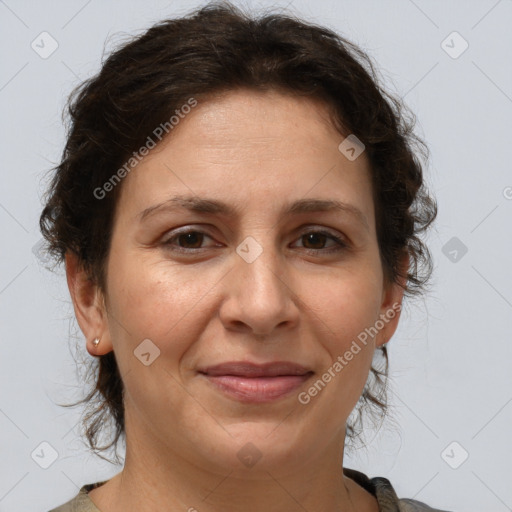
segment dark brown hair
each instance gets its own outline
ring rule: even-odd
[[[334,124],[342,135],[354,134],[364,143],[371,166],[378,243],[384,274],[389,283],[405,279],[405,295],[419,295],[425,288],[432,271],[431,255],[419,236],[436,218],[437,206],[425,187],[421,161],[427,162],[427,148],[413,132],[414,118],[401,101],[385,91],[369,57],[358,47],[328,29],[301,21],[290,15],[269,13],[256,18],[227,3],[214,3],[197,10],[185,17],[162,21],[116,50],[106,59],[97,75],[78,86],[69,97],[67,141],[60,164],[56,167],[40,220],[40,226],[50,252],[61,262],[68,251],[75,253],[91,278],[104,290],[106,261],[109,251],[115,207],[122,183],[100,198],[96,193],[147,140],[157,127],[168,122],[173,113],[192,98],[200,102],[214,94],[236,89],[273,90],[322,100],[329,109]],[[97,452],[117,446],[119,438],[124,435],[123,386],[113,352],[92,360],[93,388],[83,400],[89,407],[83,422],[90,447]],[[386,379],[388,372],[388,355],[385,345],[380,348],[380,362],[374,360],[367,384],[355,410],[359,413],[353,424],[347,423],[348,439],[354,438],[362,427],[362,412],[368,409],[386,413]],[[110,443],[98,447],[98,438],[108,420],[113,420],[114,430]],[[404,270],[400,264],[404,253],[409,255],[410,267]]]

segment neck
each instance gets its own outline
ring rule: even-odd
[[[102,512],[147,512],[158,510],[197,512],[262,512],[302,512],[306,510],[318,512],[378,512],[376,499],[342,473],[343,440],[336,439],[324,454],[303,457],[299,454],[288,458],[288,464],[274,465],[264,462],[265,456],[252,467],[240,469],[191,459],[189,451],[177,452],[160,443],[146,431],[144,435],[130,435],[143,430],[134,429],[126,422],[127,448],[124,469],[106,484],[90,492],[91,499]],[[136,444],[130,441],[137,438]]]

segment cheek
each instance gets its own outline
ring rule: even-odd
[[[111,317],[109,324],[117,357],[126,359],[133,356],[133,352],[143,340],[148,339],[157,346],[161,354],[166,356],[166,364],[173,365],[200,334],[209,318],[206,310],[210,301],[208,291],[213,289],[220,278],[216,273],[199,272],[191,267],[173,265],[163,259],[147,261],[139,254],[137,258],[117,258],[116,262],[109,270],[109,310]]]
[[[186,402],[190,395],[183,392],[180,371],[180,364],[185,354],[201,335],[209,318],[207,310],[210,296],[206,293],[219,279],[213,279],[211,284],[204,279],[199,279],[197,269],[194,273],[162,261],[143,262],[140,256],[137,261],[118,258],[109,275],[109,292],[110,312],[109,325],[115,354],[130,406],[144,411],[144,417],[168,419],[167,414],[161,414],[163,396],[173,411],[183,411],[199,419],[201,411],[194,408],[187,412]]]
[[[338,355],[350,341],[366,328],[374,324],[379,314],[382,297],[382,273],[367,260],[353,265],[337,269],[327,274],[319,275],[310,274],[302,280],[300,298],[304,303],[324,325],[327,332],[332,334],[328,337],[329,345]]]
[[[347,418],[357,403],[367,381],[373,358],[375,348],[370,328],[375,323],[377,302],[371,295],[367,295],[360,290],[350,293],[350,287],[336,293],[332,293],[329,300],[325,301],[318,326],[327,335],[316,337],[327,357],[321,370],[317,375],[310,388],[306,389],[301,403],[314,402],[318,405],[317,412],[325,425],[332,424],[334,428],[342,418]]]
[[[311,278],[310,285],[318,292],[309,294],[307,304],[315,312],[317,328],[326,334],[316,337],[329,357],[325,361],[323,373],[318,376],[325,384],[324,399],[335,404],[347,411],[351,410],[356,403],[365,385],[374,354],[374,344],[372,327],[379,317],[382,289],[381,283],[382,275],[377,267],[367,264],[350,269],[346,268],[333,274],[324,280],[319,280],[317,276]],[[323,384],[319,383],[316,387],[321,388]]]

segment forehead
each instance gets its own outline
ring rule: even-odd
[[[275,91],[259,92],[248,90],[238,90],[220,94],[202,101],[189,113],[181,118],[170,134],[138,164],[125,180],[122,196],[129,196],[130,203],[140,209],[149,207],[176,193],[215,196],[220,200],[245,204],[257,197],[260,205],[264,201],[270,206],[284,199],[288,202],[310,196],[329,198],[359,203],[359,209],[366,209],[367,217],[372,218],[373,212],[368,162],[365,153],[352,162],[341,154],[338,147],[345,137],[336,130],[330,120],[328,107],[322,101],[288,95]]]
[[[300,143],[303,150],[333,144],[333,139],[337,140],[342,138],[332,124],[329,117],[329,106],[317,99],[297,96],[276,91],[258,91],[242,89],[225,92],[200,102],[197,109],[182,124],[181,128],[193,123],[195,132],[201,139],[202,148],[217,147],[222,150],[240,148],[248,146],[261,157],[274,158],[281,154],[276,152],[282,151],[283,155],[289,156],[291,149]],[[273,152],[268,154],[264,153],[267,147],[272,147]],[[224,145],[229,144],[229,149]],[[306,148],[303,143],[307,142]]]

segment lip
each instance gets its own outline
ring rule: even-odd
[[[285,361],[278,361],[259,364],[246,361],[231,361],[200,369],[199,372],[212,376],[224,376],[228,375],[251,378],[262,377],[291,376],[299,376],[304,375],[311,371],[307,368],[299,364]]]
[[[214,387],[235,400],[248,403],[264,403],[274,401],[285,397],[293,392],[312,376],[314,372],[299,364],[283,361],[260,364],[242,361],[224,363],[199,370],[199,374],[205,377]]]

